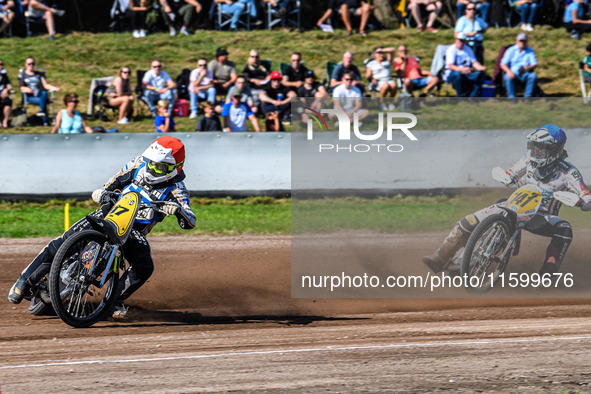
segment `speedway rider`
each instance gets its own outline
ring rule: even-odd
[[[91,198],[102,206],[91,214],[95,218],[104,218],[111,208],[111,192],[121,190],[121,196],[129,191],[136,191],[153,201],[164,201],[169,203],[161,205],[161,209],[170,215],[175,215],[181,228],[192,229],[197,222],[189,204],[189,193],[183,182],[185,175],[182,169],[185,158],[185,147],[179,139],[166,136],[157,139],[139,156],[132,160],[100,189],[94,190]],[[123,247],[124,254],[131,267],[123,273],[119,283],[112,316],[117,319],[124,319],[127,315],[127,311],[122,302],[144,284],[153,272],[154,266],[149,245],[145,237],[156,224],[164,219],[164,215],[149,208],[140,210],[129,238]],[[51,241],[47,245],[27,267],[10,290],[8,297],[9,301],[16,304],[20,303],[22,299],[31,295],[30,289],[49,273],[53,259],[59,248],[68,237],[81,230],[91,229],[91,225],[85,217],[72,226],[61,236]]]
[[[524,228],[535,234],[551,238],[541,270],[540,274],[557,272],[572,240],[572,229],[570,223],[557,216],[562,203],[552,197],[552,193],[558,191],[573,191],[579,198],[577,205],[583,211],[591,211],[591,194],[585,184],[579,171],[570,163],[566,161],[567,153],[564,148],[567,138],[564,130],[554,124],[545,124],[528,135],[527,153],[506,172],[511,180],[505,185],[521,185],[529,184],[538,186],[542,192],[542,202],[537,215]],[[456,264],[450,265],[453,258],[460,249],[465,246],[472,232],[481,220],[492,214],[503,212],[499,205],[505,204],[501,202],[464,217],[455,226],[434,255],[424,257],[423,261],[435,274],[446,269],[451,273],[459,270]]]

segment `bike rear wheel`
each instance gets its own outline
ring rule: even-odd
[[[511,239],[512,231],[512,225],[504,215],[496,214],[486,218],[476,226],[467,243],[464,252],[461,271],[462,276],[467,275],[468,279],[465,286],[467,290],[477,292],[484,292],[489,290],[496,284],[507,265],[511,253],[507,253],[503,259],[503,252]],[[474,276],[479,280],[469,280]]]
[[[111,309],[117,287],[119,276],[112,266],[107,271],[105,261],[110,244],[104,235],[94,230],[84,230],[71,236],[62,244],[53,260],[49,281],[50,296],[54,308],[59,317],[66,323],[74,327],[89,327],[98,321]],[[99,258],[95,261],[95,255],[99,253]],[[104,277],[104,284],[100,284]]]

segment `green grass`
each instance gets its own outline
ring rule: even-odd
[[[228,199],[191,199],[191,205],[197,217],[197,224],[195,229],[189,231],[180,229],[175,218],[167,218],[154,229],[150,234],[165,235],[202,235],[275,234],[288,234],[290,230],[290,200],[254,197],[245,199],[234,200]],[[54,237],[61,234],[64,230],[64,207],[65,201],[52,200],[45,203],[0,203],[0,237],[21,238],[48,236]],[[97,205],[90,201],[77,202],[70,200],[70,225],[95,209]]]
[[[198,31],[192,36],[171,37],[164,33],[153,34],[144,39],[133,39],[129,33],[75,33],[58,36],[56,42],[48,42],[45,35],[23,39],[15,37],[0,40],[1,56],[15,87],[18,86],[17,75],[18,69],[23,66],[25,57],[31,55],[36,57],[38,65],[46,68],[48,81],[62,89],[57,95],[56,110],[63,107],[63,93],[74,92],[81,96],[80,109],[86,111],[90,83],[93,78],[114,75],[122,64],[130,66],[132,70],[148,68],[151,60],[156,56],[162,60],[165,71],[175,78],[183,68],[194,68],[198,58],[203,56],[211,60],[217,46],[226,46],[230,52],[230,57],[241,71],[246,62],[249,50],[253,48],[258,49],[263,59],[272,59],[274,70],[278,70],[280,62],[288,62],[292,50],[300,51],[307,66],[313,69],[321,80],[325,74],[325,64],[327,60],[340,61],[344,51],[351,50],[356,54],[355,63],[360,66],[372,48],[378,45],[396,46],[402,43],[409,45],[410,54],[420,57],[422,67],[428,70],[437,44],[451,44],[453,40],[453,30],[443,30],[436,34],[428,33],[418,33],[412,29],[373,31],[367,38],[356,35],[348,38],[343,30],[337,30],[333,35],[315,30],[306,32],[258,31],[235,33],[226,32]],[[556,96],[572,96],[581,95],[577,72],[577,62],[583,58],[585,43],[570,39],[563,29],[554,29],[547,26],[536,26],[536,31],[530,34],[530,44],[537,52],[539,64],[537,71],[546,94]],[[505,28],[497,29],[492,28],[485,35],[485,65],[492,75],[495,59],[500,47],[514,42],[518,30]],[[98,121],[89,122],[90,126],[101,125],[107,128],[117,127],[122,132],[150,132],[154,130],[152,118],[139,116],[130,125],[118,125],[113,121],[105,123]],[[9,133],[49,133],[49,127],[10,128]],[[193,131],[196,122],[187,118],[177,118],[178,130]],[[14,98],[16,103],[21,102],[20,92]]]
[[[456,196],[401,196],[366,199],[352,197],[344,198],[305,200],[276,199],[264,197],[255,197],[243,199],[221,199],[191,198],[191,204],[197,217],[197,227],[191,231],[181,230],[174,218],[167,218],[155,227],[151,234],[162,235],[232,235],[249,234],[260,235],[300,233],[325,233],[343,230],[360,230],[387,233],[407,233],[448,230],[462,217],[493,203],[502,197],[507,197],[509,193],[505,190],[476,194],[464,194]],[[24,202],[12,203],[0,202],[0,237],[22,238],[60,235],[64,229],[64,201],[52,200],[45,203],[34,203]],[[591,228],[587,215],[577,209],[564,207],[560,216],[571,222],[574,228]],[[94,210],[97,205],[90,201],[77,202],[72,200],[70,210],[71,224]]]

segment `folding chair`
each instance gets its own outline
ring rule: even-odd
[[[218,3],[216,13],[217,13],[216,22],[216,30],[220,31],[227,27],[229,28],[233,15],[229,13],[222,12],[222,4]],[[248,31],[250,31],[250,3],[246,3],[246,5],[240,16],[238,21],[238,25],[244,28]]]
[[[93,119],[100,119],[103,121],[107,121],[111,115],[117,115],[119,108],[109,105],[109,100],[106,94],[106,92],[109,86],[114,79],[111,75],[110,77],[98,78],[92,80],[91,87],[91,94],[89,100],[89,108],[91,111],[88,115],[92,115]]]
[[[431,73],[436,76],[439,77],[440,83],[444,83],[446,96],[448,95],[448,84],[447,80],[448,74],[446,71],[446,67],[445,58],[447,50],[450,45],[438,45],[434,54],[431,66]]]
[[[137,109],[137,113],[144,113],[144,108],[150,113],[149,107],[143,96],[143,86],[142,82],[144,75],[148,70],[136,70],[136,85],[134,91],[136,95],[136,102],[138,107]]]
[[[325,65],[326,74],[325,78],[322,82],[322,83],[325,87],[326,88],[328,93],[332,93],[332,89],[330,85],[331,80],[334,69],[337,65],[337,62],[327,61]]]
[[[292,9],[288,12],[287,19],[287,24],[292,26],[300,30],[300,9],[301,5],[300,0],[292,0],[292,3],[295,3]],[[267,24],[269,31],[274,26],[282,22],[282,18],[279,14],[279,10],[278,7],[272,7],[271,3],[267,3]]]
[[[280,65],[280,70],[282,77],[285,73],[286,68],[290,65],[289,63],[285,63],[281,62]],[[300,65],[305,66],[305,62],[301,62]]]
[[[264,60],[260,60],[261,65],[265,67],[268,72],[271,72],[272,70],[272,60],[270,59],[262,59]]]
[[[51,115],[49,118],[52,125],[55,121],[55,95],[53,90],[48,90],[49,97],[46,99],[48,100],[47,104],[51,103],[52,109]],[[23,92],[22,97],[22,107],[26,114],[29,104],[27,94]],[[46,71],[44,67],[37,66],[32,70],[41,74],[45,79]],[[20,80],[26,68],[19,68],[18,79]],[[37,104],[29,103],[32,105],[36,105]]]

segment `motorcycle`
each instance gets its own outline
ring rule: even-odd
[[[479,281],[465,281],[466,290],[476,292],[484,292],[491,289],[498,281],[507,268],[511,256],[517,256],[520,249],[521,233],[527,223],[535,217],[545,196],[540,188],[534,185],[525,184],[512,193],[508,200],[501,202],[497,205],[503,212],[492,214],[480,222],[471,234],[465,247],[461,252],[461,276],[476,277]],[[568,206],[575,206],[579,200],[578,194],[566,191],[552,192],[552,197]],[[501,167],[495,167],[492,172],[493,179],[507,185],[513,181],[510,177]]]
[[[69,237],[59,248],[52,263],[48,281],[49,296],[54,310],[65,323],[76,328],[88,327],[99,321],[111,310],[115,297],[120,274],[125,271],[125,258],[122,248],[132,231],[134,222],[141,216],[141,211],[148,208],[152,209],[156,212],[168,216],[159,206],[166,203],[162,201],[152,201],[134,190],[122,195],[115,192],[111,193],[111,201],[112,207],[104,219],[97,219],[90,215],[86,217],[92,228],[78,232]],[[119,196],[118,201],[113,197]]]

